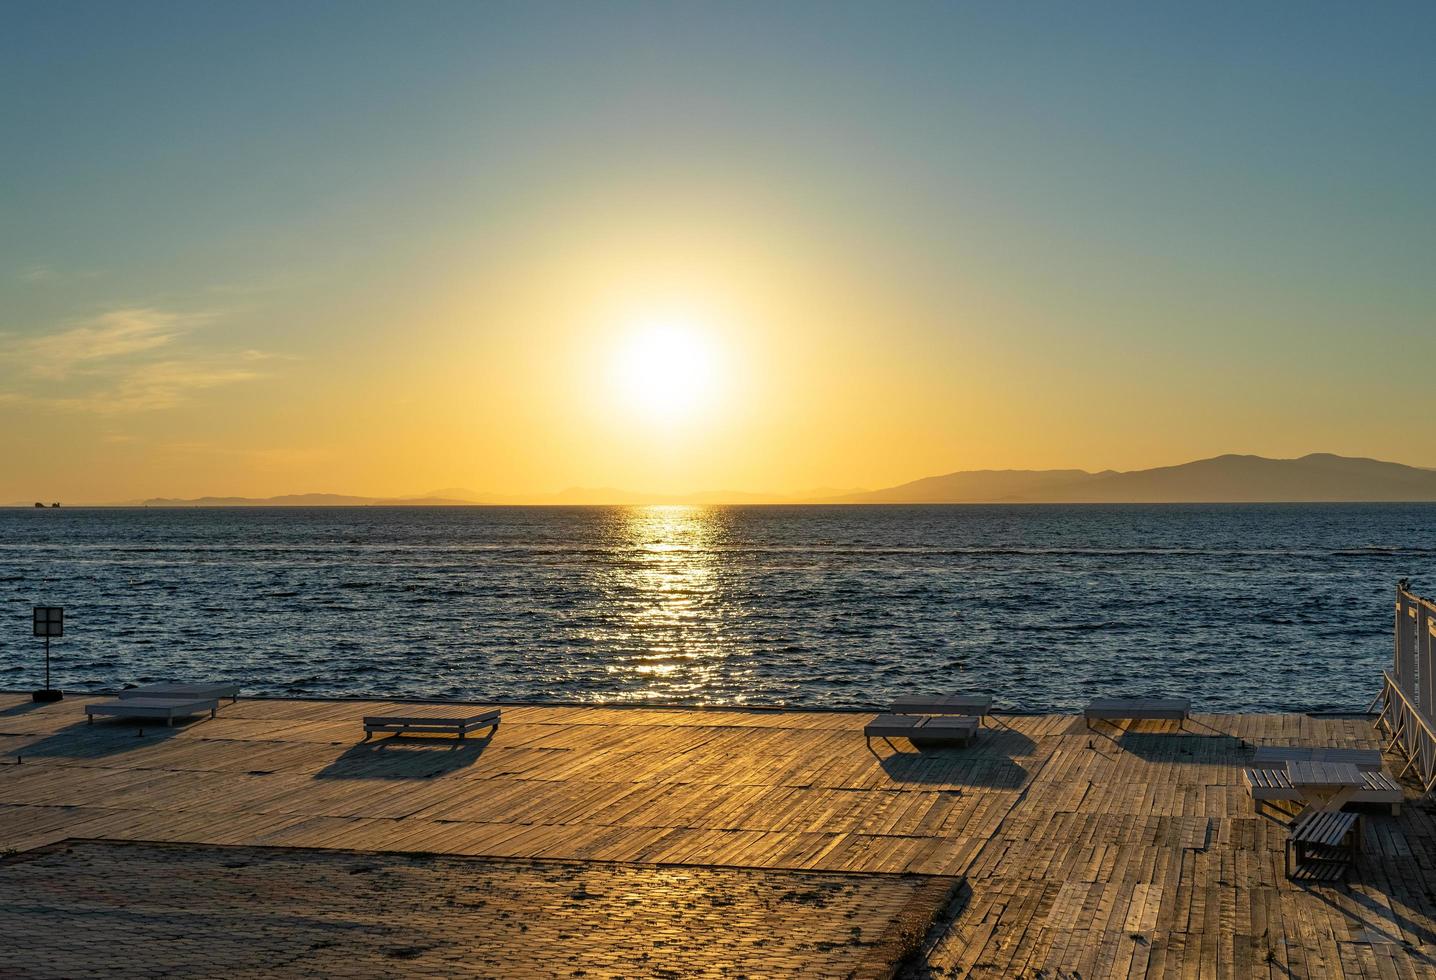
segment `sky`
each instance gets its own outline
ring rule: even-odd
[[[320,492],[405,496],[451,486],[525,499],[580,485],[673,493],[718,489],[800,494],[816,488],[874,488],[964,468],[1143,468],[1235,451],[1287,457],[1321,450],[1436,467],[1436,125],[1436,6],[1425,4],[918,3],[97,3],[3,0],[0,63],[0,451],[0,502]]]

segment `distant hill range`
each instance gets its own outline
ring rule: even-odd
[[[1436,501],[1436,471],[1383,461],[1318,453],[1294,459],[1273,459],[1251,455],[1225,455],[1178,465],[1131,471],[1033,470],[995,470],[965,471],[922,479],[886,489],[834,497],[831,503],[1123,503]]]
[[[862,491],[822,489],[795,496],[729,491],[710,491],[676,495],[647,493],[611,488],[589,488],[575,487],[548,495],[508,496],[478,493],[460,488],[449,488],[411,497],[374,497],[328,493],[293,494],[262,498],[209,496],[194,498],[154,498],[129,503],[125,506],[174,507],[307,507],[374,506],[565,505],[570,506],[676,504],[689,505],[807,503]]]
[[[1130,471],[1038,470],[972,470],[931,477],[880,490],[814,490],[804,494],[784,495],[731,491],[711,491],[672,495],[628,491],[614,488],[574,488],[543,496],[501,496],[452,487],[412,497],[376,497],[327,493],[295,494],[261,498],[242,497],[154,498],[133,503],[151,507],[300,506],[445,506],[527,504],[577,505],[716,504],[1087,503],[1322,502],[1397,502],[1436,501],[1436,470],[1370,459],[1316,453],[1290,460],[1231,454],[1172,466]]]
[[[286,507],[371,506],[441,506],[468,505],[484,502],[479,499],[466,499],[458,497],[428,496],[394,498],[372,497],[327,493],[306,493],[261,498],[208,496],[196,498],[152,498],[138,502],[139,506],[168,507],[248,507],[265,506]]]

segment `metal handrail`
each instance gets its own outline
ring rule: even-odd
[[[1398,749],[1407,760],[1399,776],[1414,773],[1428,793],[1436,783],[1436,724],[1430,716],[1434,706],[1432,678],[1436,675],[1436,601],[1414,594],[1407,579],[1397,582],[1394,662],[1390,671],[1383,671],[1383,685],[1378,701],[1383,705],[1375,724],[1390,737],[1387,751]]]
[[[1419,605],[1425,606],[1429,612],[1436,616],[1436,600],[1431,599],[1418,595],[1402,585],[1398,585],[1398,594],[1409,601]]]
[[[1392,737],[1385,750],[1400,749],[1407,760],[1406,766],[1397,774],[1399,779],[1412,771],[1427,793],[1436,785],[1436,727],[1407,696],[1389,672],[1383,671],[1382,708],[1375,725]]]
[[[1436,741],[1436,724],[1427,718],[1417,705],[1413,704],[1410,699],[1397,683],[1388,670],[1383,672],[1383,678],[1385,683],[1412,714],[1413,718],[1429,737]]]

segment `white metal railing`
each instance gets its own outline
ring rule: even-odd
[[[1382,706],[1376,724],[1390,739],[1387,750],[1398,749],[1407,761],[1399,775],[1412,774],[1428,793],[1436,784],[1436,724],[1431,720],[1436,714],[1436,603],[1412,593],[1404,580],[1398,584],[1395,617],[1394,661],[1392,670],[1383,672],[1383,687],[1378,700]]]
[[[1391,738],[1385,750],[1399,749],[1407,763],[1398,774],[1398,779],[1412,773],[1428,793],[1436,784],[1436,729],[1417,707],[1408,700],[1389,672],[1383,672],[1382,709],[1376,724]]]

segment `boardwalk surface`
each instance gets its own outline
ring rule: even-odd
[[[148,974],[286,975],[523,978],[557,976],[794,976],[817,977],[877,976],[897,960],[904,917],[910,910],[929,916],[935,903],[946,898],[950,880],[908,875],[852,875],[759,869],[412,855],[328,850],[79,841],[29,851],[0,865],[0,935],[26,937],[27,954],[0,974],[58,977],[114,976],[120,964],[143,964]]]
[[[74,838],[470,855],[494,858],[794,871],[912,873],[966,878],[961,910],[924,951],[915,972],[941,976],[1436,977],[1436,815],[1422,803],[1364,820],[1364,852],[1348,887],[1298,888],[1282,878],[1283,824],[1255,813],[1239,774],[1256,745],[1380,746],[1369,721],[1289,715],[1193,716],[1181,732],[1174,722],[1142,722],[1133,732],[1088,731],[1077,716],[998,717],[971,748],[914,753],[905,743],[864,742],[861,714],[547,707],[506,707],[502,728],[490,742],[360,742],[360,716],[400,710],[390,703],[241,700],[213,719],[136,736],[134,722],[83,723],[81,698],[44,707],[0,694],[0,849],[23,850]]]

